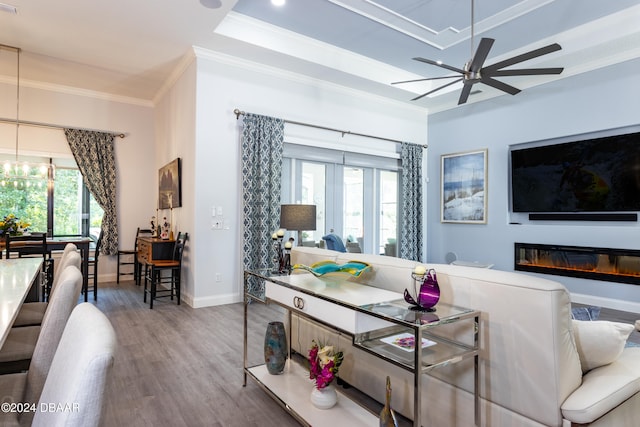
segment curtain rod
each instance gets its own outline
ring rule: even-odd
[[[407,141],[402,141],[388,138],[347,131],[337,129],[318,125],[288,120],[285,119],[284,122],[291,124],[298,125],[331,131],[341,133],[343,138],[345,134],[352,135],[364,137],[381,140],[397,143],[402,143]],[[236,116],[237,121],[240,115],[244,115],[247,113],[236,108],[233,112]],[[428,145],[422,145],[423,148],[428,148]]]
[[[125,138],[126,134],[122,132],[118,132],[99,130],[95,129],[79,128],[71,126],[68,127],[32,121],[28,121],[20,120],[18,124],[15,119],[0,118],[0,122],[13,124],[24,125],[35,127],[39,127],[63,130],[69,128],[91,131],[107,133],[111,133],[114,137]]]

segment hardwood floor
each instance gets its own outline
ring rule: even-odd
[[[118,345],[113,369],[107,392],[103,426],[201,426],[224,427],[272,426],[276,427],[299,426],[296,421],[251,380],[243,388],[243,334],[243,308],[241,303],[197,309],[165,299],[157,300],[152,311],[143,301],[142,289],[129,280],[118,284],[114,283],[100,284],[99,299],[95,304],[107,315],[116,330]],[[249,311],[258,314],[250,319],[251,360],[260,358],[266,321],[279,313],[266,314],[260,310],[274,310],[258,304]],[[640,315],[602,308],[600,319],[634,323]],[[635,330],[629,340],[640,343],[640,334]],[[336,420],[330,420],[331,426],[341,427]]]
[[[251,380],[246,387],[242,387],[243,345],[242,335],[243,319],[242,304],[195,309],[183,304],[179,306],[168,299],[155,300],[153,311],[143,301],[142,289],[129,282],[101,284],[97,305],[108,317],[116,330],[118,345],[111,379],[108,385],[103,426],[204,426],[223,427],[270,426],[277,427],[300,425]],[[262,340],[256,336],[254,341],[262,345]]]

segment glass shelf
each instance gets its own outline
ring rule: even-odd
[[[404,369],[413,372],[415,367],[414,354],[415,332],[412,328],[393,327],[362,334],[357,334],[354,338],[354,345]],[[421,336],[423,344],[422,351],[422,372],[438,367],[458,362],[466,358],[474,356],[478,351],[472,344],[468,345],[439,336],[422,332]]]
[[[364,311],[379,316],[396,324],[396,326],[380,329],[375,329],[354,335],[354,345],[408,370],[413,371],[415,367],[413,344],[419,334],[423,340],[422,357],[422,372],[451,363],[456,363],[463,359],[477,354],[476,317],[480,315],[477,311],[462,307],[440,303],[435,306],[433,311],[425,311],[417,310],[410,306],[402,299],[382,303],[370,304],[360,307]],[[454,335],[446,330],[446,325],[455,324],[456,331]],[[461,337],[460,329],[466,328],[467,332],[466,337]]]
[[[477,311],[470,309],[442,303],[436,304],[433,311],[423,311],[414,309],[402,299],[379,303],[367,304],[359,307],[363,310],[387,318],[392,322],[412,327],[434,327],[440,325],[454,322],[474,316]]]

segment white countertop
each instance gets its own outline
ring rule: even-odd
[[[0,348],[3,345],[6,338],[9,333],[20,308],[26,297],[33,282],[39,273],[42,262],[42,258],[17,258],[15,259],[6,259],[0,260]]]

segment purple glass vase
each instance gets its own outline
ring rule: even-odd
[[[406,302],[414,306],[413,308],[417,310],[430,311],[435,311],[434,306],[438,303],[440,296],[440,289],[437,280],[435,269],[430,269],[423,275],[412,274],[414,281],[414,286],[419,283],[421,283],[419,289],[414,289],[416,297],[415,300],[406,288],[404,292],[404,298]]]

